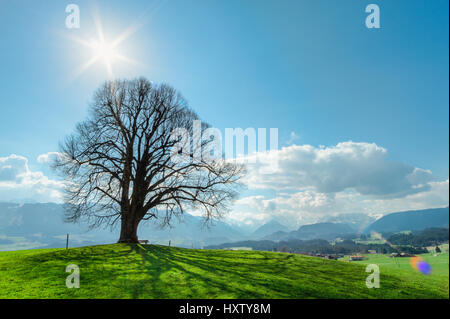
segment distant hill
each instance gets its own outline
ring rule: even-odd
[[[354,230],[359,232],[368,226],[376,220],[376,218],[363,213],[348,213],[346,214],[341,214],[328,216],[324,216],[319,222],[320,222],[343,223],[348,225],[354,229]]]
[[[319,223],[301,226],[298,230],[287,232],[280,231],[276,232],[264,237],[264,239],[269,240],[276,240],[274,241],[286,240],[299,239],[303,240],[318,239],[324,239],[328,240],[336,238],[343,235],[349,234],[356,233],[355,229],[348,225],[344,223]]]
[[[289,233],[291,232],[278,231],[276,232],[271,234],[264,237],[263,239],[273,241],[277,241],[289,238]]]
[[[290,236],[293,236],[298,239],[333,239],[341,235],[349,234],[355,232],[353,228],[346,224],[342,223],[319,223],[301,226],[298,230],[290,233]]]
[[[272,220],[256,229],[251,235],[252,238],[258,239],[267,236],[276,232],[287,232],[289,229],[285,226],[274,220]]]
[[[370,233],[371,231],[384,232],[397,232],[409,230],[421,230],[433,227],[440,227],[449,228],[449,207],[445,208],[428,209],[422,210],[408,211],[388,214],[377,220],[364,230],[364,233]]]

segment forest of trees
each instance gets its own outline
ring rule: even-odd
[[[407,245],[417,247],[424,247],[429,246],[438,245],[449,240],[449,229],[445,228],[430,228],[419,232],[391,234],[388,238],[389,242],[395,245]]]
[[[446,228],[431,228],[422,231],[406,234],[407,233],[386,234],[383,237],[387,239],[390,244],[386,243],[381,244],[373,243],[358,243],[351,239],[346,239],[332,243],[326,240],[321,239],[305,240],[291,240],[275,242],[275,241],[264,240],[256,241],[252,240],[208,246],[207,249],[221,249],[235,247],[250,247],[254,250],[287,252],[296,253],[321,254],[362,254],[367,253],[371,250],[383,254],[397,253],[402,252],[410,254],[418,254],[427,252],[426,247],[440,244],[448,241],[450,231]],[[360,239],[369,239],[365,237]]]
[[[222,249],[236,247],[250,247],[254,250],[269,251],[277,251],[295,253],[322,254],[345,254],[368,253],[369,250],[373,250],[378,253],[387,254],[397,252],[403,252],[413,254],[425,253],[426,249],[422,247],[416,247],[404,246],[394,248],[387,244],[365,244],[357,243],[352,240],[346,240],[332,244],[326,240],[318,239],[312,240],[292,240],[275,242],[266,240],[260,241],[243,241],[218,245],[207,246],[206,249]]]

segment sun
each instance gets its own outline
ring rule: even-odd
[[[118,54],[115,48],[109,43],[97,41],[93,41],[92,46],[93,51],[95,55],[98,59],[103,61],[106,64],[110,64],[114,62],[117,58]]]
[[[106,38],[105,38],[100,20],[97,16],[94,20],[96,26],[97,38],[87,41],[82,38],[72,36],[71,38],[75,41],[90,49],[93,56],[80,67],[76,75],[78,76],[94,64],[99,62],[105,65],[109,78],[114,78],[113,65],[119,62],[123,62],[136,64],[137,62],[121,54],[118,46],[140,27],[135,25],[129,27],[121,34],[109,42]]]
[[[117,62],[120,56],[117,49],[110,43],[104,41],[98,40],[92,40],[91,43],[91,47],[93,54],[93,59],[96,61],[103,62],[107,69],[109,75],[112,76],[112,67],[113,63]]]

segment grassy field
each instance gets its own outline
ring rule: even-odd
[[[381,287],[377,289],[368,289],[365,284],[366,276],[365,265],[292,254],[254,251],[205,250],[184,249],[164,246],[117,244],[68,249],[46,249],[9,252],[0,252],[0,298],[449,298],[448,272],[445,280],[445,275],[426,276],[414,271],[384,267],[381,272]],[[69,274],[64,271],[68,264],[77,264],[80,269],[80,289],[68,289],[65,285],[66,278]]]
[[[389,257],[389,255],[377,254],[364,254],[365,260],[361,261],[354,261],[350,263],[371,264],[377,264],[380,268],[381,273],[384,269],[389,270],[400,271],[403,273],[412,272],[416,272],[410,264],[410,258],[403,257],[393,258]],[[425,277],[440,279],[448,281],[449,279],[449,253],[441,253],[434,257],[434,253],[430,253],[426,254],[421,254],[417,256],[422,257],[424,261],[431,265],[432,269],[431,274]],[[346,257],[341,260],[348,260],[348,257]]]

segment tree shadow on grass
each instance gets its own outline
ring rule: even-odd
[[[327,296],[320,283],[325,275],[320,273],[311,276],[312,269],[303,269],[289,267],[295,258],[289,254],[279,254],[268,257],[268,254],[262,252],[244,253],[225,251],[205,251],[189,250],[151,245],[123,244],[119,246],[100,246],[46,253],[25,258],[28,264],[23,266],[34,271],[21,273],[25,280],[35,280],[37,275],[44,277],[42,283],[56,286],[59,295],[69,297],[110,298],[293,298],[307,298],[311,296]],[[65,288],[65,267],[71,263],[79,265],[81,274],[81,289],[74,290]],[[303,285],[298,286],[303,277]]]
[[[383,297],[376,292],[367,289],[364,284],[366,275],[363,267],[340,262],[332,262],[310,257],[301,257],[290,254],[272,254],[264,252],[245,252],[194,250],[154,245],[122,244],[88,247],[78,249],[60,250],[21,258],[22,264],[7,266],[18,268],[12,273],[15,277],[34,289],[32,297],[83,298],[272,298],[351,298],[352,296]],[[80,266],[81,280],[81,289],[67,289],[65,285],[67,274],[64,267],[72,263]],[[418,293],[414,289],[408,292],[413,296]]]
[[[151,279],[151,290],[158,296],[170,298],[182,297],[197,298],[215,298],[226,295],[230,298],[292,298],[300,295],[299,291],[295,292],[295,286],[291,281],[280,278],[289,271],[284,261],[291,259],[293,255],[285,255],[275,259],[273,263],[268,268],[263,261],[271,260],[265,253],[255,253],[256,258],[239,256],[236,262],[231,255],[227,258],[219,257],[209,260],[204,251],[200,254],[192,249],[192,258],[184,251],[177,254],[177,250],[159,246],[151,246],[131,245],[131,249],[142,257],[143,269]],[[301,295],[306,296],[321,294],[316,287],[305,285]],[[175,273],[182,274],[182,282],[169,281],[165,278],[168,273]]]

